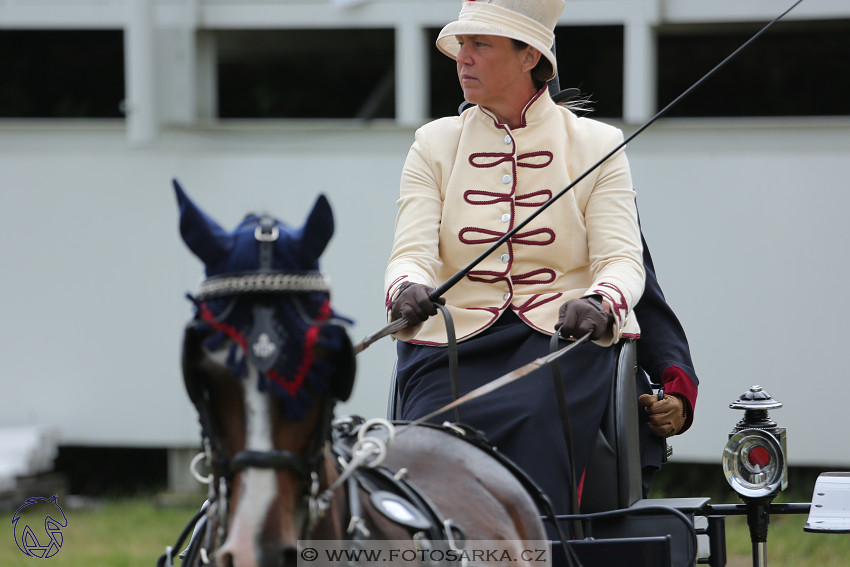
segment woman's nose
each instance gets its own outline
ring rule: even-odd
[[[456,60],[459,62],[462,62],[466,64],[471,64],[471,51],[465,44],[460,46]]]

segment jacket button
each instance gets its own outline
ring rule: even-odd
[[[510,257],[509,254],[504,254],[499,257],[499,258],[503,263],[507,263],[510,261]]]
[[[505,300],[509,300],[511,296],[510,292],[507,292],[503,294],[502,299]]]
[[[504,184],[508,184],[512,181],[512,177],[511,176],[506,174],[501,179],[502,183]]]
[[[506,223],[510,221],[511,217],[512,216],[508,213],[504,213],[500,218],[501,221]]]
[[[510,144],[512,141],[511,137],[510,135],[506,135],[504,139],[504,143],[506,144]]]

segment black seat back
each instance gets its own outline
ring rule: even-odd
[[[635,384],[637,368],[636,346],[634,340],[623,340],[615,348],[619,349],[617,366],[607,406],[593,452],[585,473],[580,508],[582,513],[592,513],[627,508],[642,498],[642,484],[640,451],[638,431],[639,418],[636,388]]]

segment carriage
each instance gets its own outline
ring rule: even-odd
[[[175,181],[184,242],[206,265],[206,277],[195,297],[196,315],[186,329],[183,353],[184,381],[201,423],[203,452],[193,461],[193,475],[209,485],[207,502],[158,561],[158,567],[216,565],[224,567],[318,565],[451,565],[688,566],[700,564],[725,566],[725,516],[746,514],[753,545],[753,565],[766,565],[767,530],[770,514],[809,513],[806,531],[850,533],[850,473],[825,473],[818,479],[812,503],[778,504],[772,501],[787,484],[785,432],[767,413],[782,406],[759,386],[753,386],[730,405],[745,412],[731,432],[722,457],[725,476],[743,503],[717,506],[706,498],[644,499],[642,495],[635,380],[637,347],[632,340],[618,343],[618,363],[603,422],[588,469],[580,508],[572,515],[556,516],[545,494],[479,433],[461,423],[398,422],[394,389],[390,393],[388,419],[364,419],[354,416],[333,417],[334,403],[347,398],[353,386],[356,350],[366,347],[352,345],[344,328],[346,322],[329,304],[329,282],[319,270],[318,259],[333,233],[333,220],[328,201],[321,195],[304,225],[296,230],[269,216],[249,216],[230,234],[197,207]],[[522,379],[519,370],[492,381],[493,388],[507,379]],[[211,471],[206,477],[194,469],[203,460]],[[552,362],[540,359],[529,364],[535,368]],[[459,406],[470,393],[453,401]]]

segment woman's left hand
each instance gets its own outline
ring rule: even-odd
[[[601,301],[593,297],[568,300],[559,309],[559,321],[556,329],[560,328],[560,333],[563,338],[581,337],[591,331],[590,340],[598,340],[603,336],[613,323],[614,319],[613,315],[606,310]]]
[[[681,398],[672,394],[664,396],[660,401],[655,394],[642,394],[637,400],[649,416],[649,428],[655,435],[663,437],[670,437],[681,431],[686,420],[685,407]]]

